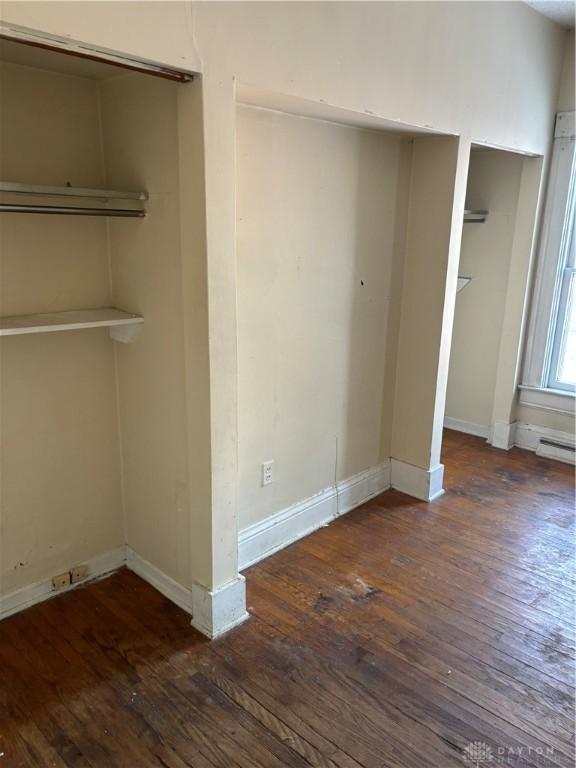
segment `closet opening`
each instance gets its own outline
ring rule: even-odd
[[[518,227],[518,212],[525,164],[535,160],[512,152],[472,144],[466,193],[466,210],[462,237],[447,389],[444,424],[446,428],[483,438],[493,443],[497,390],[503,374],[503,366],[513,364],[506,356],[502,343],[506,321],[506,310],[514,292],[521,289],[523,277],[513,256]]]
[[[270,554],[290,538],[294,540],[349,510],[365,499],[389,488],[395,411],[397,359],[399,352],[403,286],[415,139],[436,140],[434,132],[372,116],[240,85],[237,89],[236,121],[238,325],[239,472],[240,570]]]
[[[200,83],[187,74],[171,78],[152,65],[105,60],[93,51],[58,51],[5,39],[0,40],[0,411],[1,454],[0,519],[0,618],[54,594],[53,578],[81,572],[80,581],[100,576],[125,564],[147,562],[189,589],[191,581],[190,510],[187,492],[187,428],[182,275],[182,235],[194,215],[189,206],[182,224],[181,185],[196,185],[195,168],[180,159],[201,128]],[[183,94],[186,100],[186,132],[183,137],[181,109]]]

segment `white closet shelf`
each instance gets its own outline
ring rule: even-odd
[[[481,223],[485,222],[488,215],[488,211],[484,210],[464,210],[464,223]]]
[[[4,192],[31,195],[39,195],[59,197],[80,197],[106,200],[111,199],[123,199],[143,201],[148,199],[148,192],[140,191],[128,191],[110,190],[65,186],[51,186],[0,181],[0,192]]]
[[[110,335],[114,340],[126,343],[133,341],[140,331],[145,318],[114,308],[96,308],[49,313],[14,316],[0,318],[0,336],[5,336],[40,333],[107,327],[110,329]]]

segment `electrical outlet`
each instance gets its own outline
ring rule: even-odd
[[[273,482],[273,472],[274,460],[262,463],[262,475],[261,480],[262,486],[267,486]]]
[[[52,580],[53,589],[56,590],[63,589],[71,584],[71,579],[70,572],[67,572],[60,574],[53,577]]]
[[[88,569],[87,565],[83,564],[81,565],[77,565],[70,569],[70,579],[73,584],[83,580],[87,578],[88,574]]]

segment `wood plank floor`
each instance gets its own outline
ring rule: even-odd
[[[447,431],[444,448],[447,494],[430,505],[395,492],[388,492],[247,572],[251,620],[218,642],[209,643],[192,630],[185,614],[128,571],[42,604],[0,623],[0,768],[24,766],[211,768],[362,768],[444,768],[468,766],[572,766],[574,641],[573,620],[573,469],[516,449],[506,453],[489,448],[479,439]]]

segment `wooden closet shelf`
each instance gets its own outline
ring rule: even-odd
[[[98,308],[48,313],[13,316],[0,318],[0,336],[5,336],[75,330],[103,327],[110,327],[110,334],[113,339],[127,343],[133,340],[139,332],[144,321],[143,317],[114,308]]]

